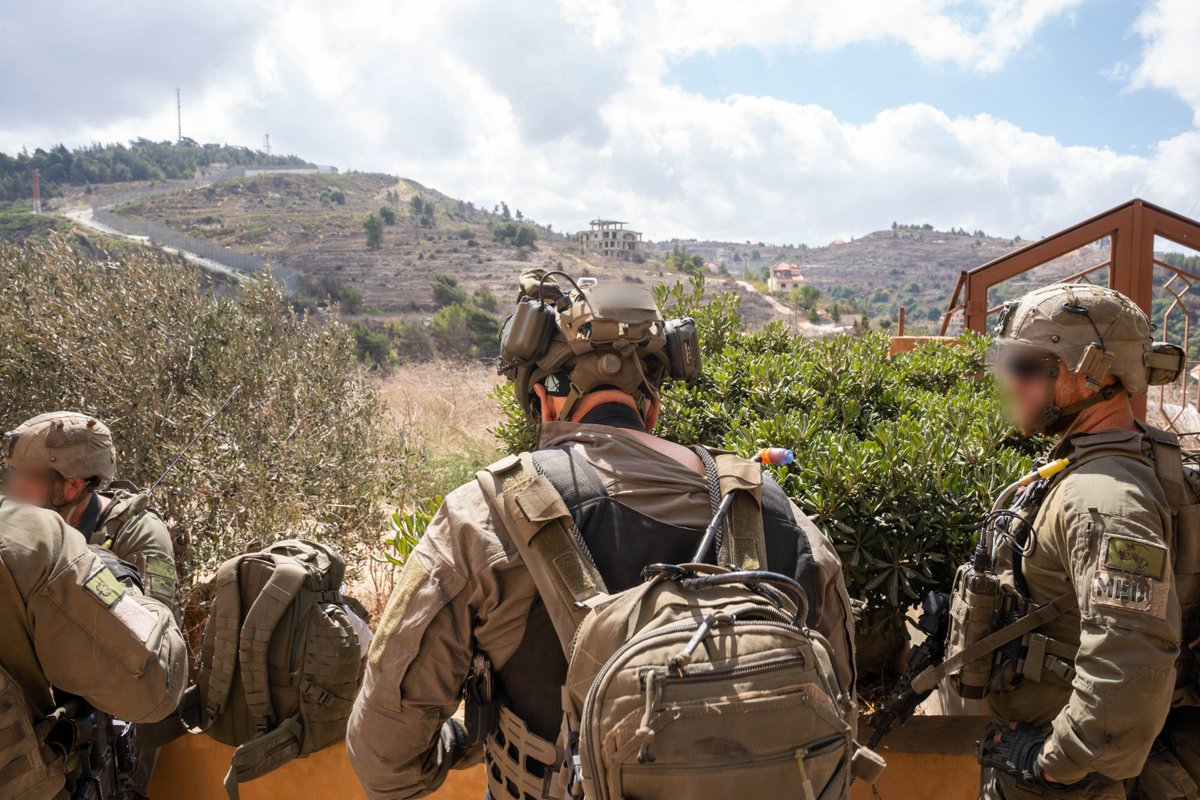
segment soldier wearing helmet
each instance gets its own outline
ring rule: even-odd
[[[116,453],[109,427],[92,416],[71,412],[52,412],[32,418],[4,436],[4,455],[8,468],[4,491],[11,499],[53,510],[84,535],[87,543],[107,549],[136,568],[146,593],[168,607],[179,621],[181,617],[176,590],[176,572],[172,538],[165,523],[150,504],[150,497],[128,484],[111,485],[115,474]],[[138,774],[134,776],[135,788],[145,795],[158,751],[143,747],[138,756]]]
[[[1126,798],[1126,782],[1141,773],[1170,708],[1180,643],[1180,610],[1171,571],[1172,510],[1155,466],[1173,437],[1137,421],[1129,399],[1152,384],[1172,382],[1183,368],[1181,348],[1151,341],[1148,318],[1131,300],[1113,290],[1090,285],[1057,284],[1034,291],[1002,308],[990,360],[1013,421],[1024,434],[1045,433],[1055,438],[1050,459],[1071,459],[1064,470],[1018,494],[995,560],[1003,588],[1025,612],[1052,606],[1063,609],[1012,647],[997,649],[988,696],[994,722],[981,741],[982,798]]]
[[[512,382],[517,401],[539,428],[536,451],[500,461],[449,495],[404,567],[372,643],[363,689],[356,700],[347,735],[351,761],[370,799],[419,797],[438,788],[449,769],[477,763],[486,748],[491,795],[508,798],[517,785],[525,796],[562,796],[561,764],[553,763],[562,724],[561,690],[568,666],[555,626],[513,541],[523,530],[512,513],[517,500],[505,491],[505,478],[522,459],[537,465],[558,492],[605,586],[614,593],[641,583],[641,569],[654,562],[681,563],[690,560],[712,515],[705,458],[709,456],[653,435],[665,379],[690,380],[700,369],[699,343],[692,320],[663,320],[650,292],[641,286],[579,286],[564,273],[524,273],[517,304],[502,333],[500,371]],[[839,560],[832,545],[766,475],[761,486],[761,528],[769,569],[792,576],[810,589],[810,625],[830,641],[842,704],[854,706],[853,624]],[[470,714],[466,726],[451,717],[462,695],[476,696],[483,686],[503,703],[490,714]]]

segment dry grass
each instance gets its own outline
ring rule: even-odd
[[[382,394],[395,424],[410,442],[427,455],[399,500],[401,506],[410,506],[431,497],[442,495],[472,479],[474,472],[499,457],[498,443],[490,431],[503,420],[495,401],[487,397],[488,392],[502,380],[491,367],[481,364],[444,361],[399,366],[383,381]],[[392,591],[398,569],[390,561],[368,559],[363,577],[351,590],[374,620],[378,619]]]
[[[495,402],[485,395],[503,380],[490,365],[443,360],[403,365],[394,370],[383,382],[383,396],[397,423],[420,437],[421,443],[436,455],[496,453],[496,443],[490,431],[503,420]]]

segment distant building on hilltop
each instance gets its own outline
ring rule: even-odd
[[[787,262],[779,262],[770,267],[770,274],[768,280],[768,292],[784,292],[799,288],[804,281],[799,265]]]
[[[626,222],[611,220],[596,219],[590,222],[590,230],[579,232],[579,238],[582,252],[592,251],[630,261],[641,256],[643,247],[642,234],[625,228]]]

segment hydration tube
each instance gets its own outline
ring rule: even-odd
[[[1031,471],[1010,484],[1000,493],[986,519],[990,521],[985,524],[976,550],[975,561],[976,569],[991,568],[995,555],[995,541],[991,520],[995,514],[1005,507],[1016,492],[1037,480],[1050,478],[1062,472],[1071,464],[1071,458],[1060,458]]]

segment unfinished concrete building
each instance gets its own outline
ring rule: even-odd
[[[643,245],[642,234],[625,228],[626,222],[611,220],[598,219],[591,221],[589,230],[580,232],[579,237],[582,252],[595,252],[625,260],[631,260],[641,257]]]

